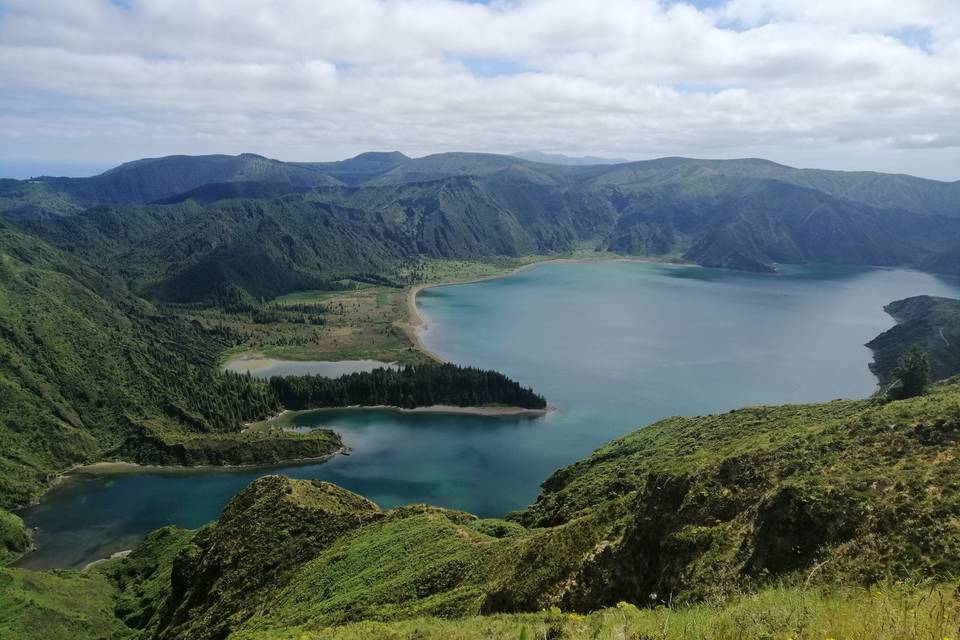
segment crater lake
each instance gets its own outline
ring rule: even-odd
[[[134,545],[147,532],[168,524],[194,528],[216,518],[229,498],[258,476],[271,473],[330,481],[362,494],[385,508],[418,501],[466,510],[482,516],[501,516],[534,501],[540,484],[556,469],[583,457],[606,442],[667,415],[714,413],[745,405],[817,401],[868,396],[877,388],[865,343],[895,323],[882,309],[890,301],[916,294],[960,297],[960,280],[905,270],[785,265],[777,274],[754,274],[696,267],[626,262],[540,264],[501,279],[423,289],[416,301],[425,323],[420,335],[427,349],[454,363],[496,369],[543,394],[554,409],[542,417],[492,417],[472,415],[408,414],[375,410],[325,410],[297,415],[294,426],[327,426],[339,432],[353,453],[326,462],[237,469],[142,469],[73,473],[21,515],[36,532],[37,549],[18,563],[30,568],[75,567]]]

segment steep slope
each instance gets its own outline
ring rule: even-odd
[[[889,383],[900,353],[912,345],[919,345],[927,352],[931,369],[931,379],[940,380],[960,373],[960,300],[929,296],[915,296],[890,303],[883,309],[897,320],[897,325],[873,339],[865,345],[875,353],[871,369],[884,384]]]
[[[613,203],[619,213],[615,226],[602,242],[605,247],[617,251],[662,254],[680,246],[684,259],[698,264],[752,270],[768,270],[773,263],[819,262],[837,264],[895,265],[920,265],[918,258],[947,250],[960,229],[956,217],[917,214],[888,202],[885,208],[849,200],[784,179],[798,171],[763,161],[691,161],[680,158],[620,166],[588,179],[586,188]]]
[[[0,406],[0,508],[30,501],[52,477],[73,464],[88,462],[110,455],[134,461],[180,450],[187,439],[195,453],[194,461],[214,461],[205,454],[223,455],[224,440],[239,431],[241,421],[263,416],[276,409],[276,402],[264,384],[242,376],[218,374],[215,367],[217,353],[228,345],[229,336],[158,316],[150,305],[130,295],[121,285],[36,239],[0,225]],[[285,435],[288,457],[325,454],[341,446],[326,433],[302,438]],[[276,441],[267,446],[252,437],[233,443],[248,461],[256,461],[260,451],[274,461]]]
[[[934,253],[921,258],[917,267],[930,272],[946,274],[955,276],[960,275],[960,244]]]
[[[912,267],[947,273],[960,273],[960,185],[896,175],[799,170],[763,160],[702,160],[671,158],[614,165],[559,166],[492,154],[444,153],[411,160],[399,153],[365,154],[337,163],[282,163],[252,155],[179,157],[136,161],[90,179],[0,182],[0,214],[59,246],[118,273],[140,293],[171,300],[195,301],[242,292],[255,298],[274,296],[356,274],[388,276],[398,263],[416,256],[481,260],[496,257],[565,252],[588,244],[602,250],[746,270],[769,271],[778,263],[812,262]],[[159,199],[167,208],[116,204]],[[81,205],[111,203],[81,212]],[[62,219],[46,212],[73,213]]]
[[[0,567],[20,556],[31,547],[31,537],[21,518],[0,508]]]
[[[720,599],[777,584],[872,584],[882,579],[944,580],[960,569],[960,536],[953,524],[960,515],[960,381],[937,384],[928,396],[884,404],[871,401],[837,401],[826,404],[747,408],[716,416],[667,419],[623,437],[548,479],[537,502],[508,521],[478,520],[468,514],[421,506],[382,511],[365,500],[331,485],[268,477],[257,481],[233,500],[219,521],[195,534],[177,533],[169,545],[154,540],[107,570],[123,596],[125,619],[155,638],[271,637],[360,620],[388,621],[423,616],[455,617],[550,608],[586,612],[625,601],[641,605]],[[155,595],[149,600],[135,598],[145,588]],[[163,586],[150,576],[171,576]]]
[[[40,637],[46,640],[120,640],[134,637],[134,632],[113,615],[116,591],[104,576],[94,573],[62,572],[39,572],[0,568],[0,636],[7,640],[33,640]]]
[[[205,639],[224,638],[237,629],[288,626],[305,622],[327,625],[366,619],[386,620],[419,615],[461,616],[506,608],[539,609],[592,549],[593,541],[609,532],[595,517],[552,530],[529,533],[502,521],[479,520],[470,514],[418,505],[383,511],[368,501],[334,485],[269,476],[256,481],[233,499],[217,522],[193,535],[178,533],[173,543],[151,538],[129,558],[106,569],[122,592],[124,620],[146,631],[147,637]],[[158,598],[145,602],[134,597],[157,574],[171,576]]]
[[[410,240],[419,254],[435,257],[475,258],[502,255],[512,256],[568,250],[576,241],[597,236],[610,224],[611,212],[592,210],[579,193],[565,193],[549,181],[530,181],[528,175],[508,170],[490,175],[448,177],[411,184],[370,186],[354,190],[317,190],[315,197],[365,211],[376,212],[387,223]]]
[[[679,600],[717,595],[734,585],[745,587],[786,575],[806,576],[817,566],[816,578],[869,583],[887,575],[946,576],[957,570],[959,540],[949,524],[960,512],[955,457],[960,439],[960,387],[956,380],[937,386],[929,396],[884,404],[867,401],[838,401],[821,405],[747,408],[714,417],[668,419],[610,443],[589,458],[552,475],[536,503],[515,518],[525,526],[555,526],[593,512],[595,505],[623,499],[627,521],[623,536],[606,547],[575,580],[576,587],[562,597],[567,606],[589,609],[623,599],[640,603],[667,593]]]
[[[239,290],[255,299],[268,298],[299,289],[324,288],[330,281],[349,276],[381,272],[415,251],[403,238],[393,234],[378,215],[317,201],[301,196],[292,195],[272,200],[222,200],[205,206],[190,200],[173,205],[118,205],[95,207],[79,215],[43,221],[21,222],[23,228],[125,280],[137,293],[173,301],[232,299]]]
[[[73,216],[19,222],[21,227],[125,280],[138,294],[177,301],[231,299],[237,290],[256,299],[273,297],[299,289],[324,288],[332,281],[346,277],[362,279],[390,274],[398,264],[417,256],[481,259],[493,256],[518,256],[569,250],[578,242],[601,233],[614,213],[590,214],[590,205],[577,194],[565,194],[546,186],[500,178],[457,177],[413,185],[319,189],[272,199],[219,199],[205,205],[199,197],[168,205],[115,205],[95,207]]]

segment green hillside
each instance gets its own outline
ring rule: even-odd
[[[897,325],[866,344],[874,352],[874,361],[871,368],[884,385],[890,383],[900,353],[912,345],[919,345],[927,354],[930,364],[931,379],[940,380],[960,372],[960,300],[931,296],[915,296],[890,303],[883,309],[897,320]]]
[[[238,156],[213,155],[209,156],[174,156],[144,159],[126,163],[92,178],[43,178],[39,180],[55,190],[66,192],[82,205],[119,202],[150,202],[194,189],[205,184],[231,182],[255,182],[280,183],[308,187],[337,184],[336,180],[314,169],[270,159],[254,154],[242,154]]]
[[[448,260],[501,261],[590,249],[759,271],[787,262],[911,266],[946,272],[960,270],[960,219],[954,206],[959,185],[900,176],[799,170],[760,160],[707,161],[672,158],[620,165],[560,166],[486,154],[441,154],[420,159],[369,153],[338,163],[284,163],[252,155],[160,158],[129,163],[94,178],[0,181],[0,319],[0,509],[25,504],[70,465],[112,459],[161,464],[253,464],[327,456],[343,447],[338,436],[325,428],[298,435],[264,425],[243,429],[282,408],[352,404],[511,403],[540,408],[545,399],[496,373],[438,365],[352,376],[338,381],[302,377],[268,383],[218,370],[219,357],[249,339],[236,328],[263,325],[281,347],[286,322],[314,336],[345,303],[331,293],[374,282],[370,305],[349,312],[372,323],[381,297],[391,308],[411,273]],[[955,637],[960,616],[953,580],[960,572],[960,379],[950,377],[916,399],[747,408],[711,416],[666,419],[619,439],[546,479],[537,502],[501,521],[419,504],[387,510],[335,485],[269,476],[236,495],[217,521],[194,532],[168,528],[155,532],[127,558],[109,561],[86,573],[0,570],[0,637],[209,639],[399,637],[712,637],[874,638]],[[886,379],[901,348],[917,342],[928,351],[936,379],[960,370],[957,301],[920,296],[887,306],[899,324],[872,341],[878,376]],[[18,557],[31,543],[18,517],[0,510],[0,564]],[[285,307],[261,302],[288,293]]]
[[[476,638],[482,629],[519,636],[519,627],[569,629],[587,638],[590,627],[616,624],[657,631],[649,637],[678,638],[652,625],[664,616],[716,631],[718,638],[732,638],[732,621],[756,614],[752,626],[771,637],[843,631],[842,618],[861,634],[835,637],[907,637],[905,629],[937,629],[958,611],[955,604],[924,605],[918,584],[947,585],[960,568],[958,435],[960,431],[960,381],[938,383],[927,396],[885,403],[870,400],[742,409],[715,416],[668,419],[629,434],[548,479],[537,502],[506,520],[482,520],[468,514],[420,505],[384,511],[366,500],[331,484],[267,476],[234,497],[218,521],[194,533],[171,528],[156,532],[129,556],[101,567],[115,590],[117,616],[150,638],[229,638],[354,637],[365,629],[389,633],[424,627],[424,637],[439,637],[443,629]],[[840,616],[871,600],[887,611],[919,611],[909,622]],[[659,612],[636,610],[620,602],[670,607]],[[901,633],[869,636],[870,624]],[[511,617],[498,614],[547,611],[568,612]],[[427,618],[466,619],[447,623]],[[934,614],[937,605],[953,613]]]
[[[390,276],[403,262],[420,257],[480,260],[567,252],[584,247],[743,270],[768,271],[778,263],[820,263],[915,267],[943,273],[958,273],[960,245],[960,183],[944,183],[901,175],[801,170],[762,160],[700,160],[673,158],[610,165],[562,166],[491,154],[445,153],[412,160],[398,153],[373,153],[334,163],[284,163],[256,156],[177,156],[131,162],[93,178],[3,182],[0,186],[0,214],[62,248],[118,274],[141,293],[166,300],[191,301],[215,299],[227,290],[266,299],[356,274]]]
[[[81,215],[40,222],[24,222],[22,228],[126,281],[138,294],[174,301],[213,300],[234,300],[237,295],[250,296],[254,301],[304,289],[322,289],[340,278],[384,271],[414,252],[413,248],[388,235],[378,216],[293,195],[273,200],[229,199],[204,206],[191,200],[171,205],[114,205],[91,208]]]
[[[323,455],[341,446],[328,432],[304,436],[288,435],[259,443],[249,436],[236,440],[243,421],[261,418],[275,411],[278,405],[266,385],[243,376],[216,372],[218,353],[232,343],[231,335],[159,315],[151,305],[127,293],[122,285],[33,238],[0,226],[0,400],[0,508],[30,502],[53,477],[72,465],[112,457],[141,462],[168,455],[175,462],[188,440],[193,462],[250,462]],[[277,456],[278,445],[286,452]]]
[[[180,319],[129,293],[122,283],[28,235],[0,226],[0,460],[0,509],[30,503],[58,474],[74,465],[114,459],[150,464],[211,465],[266,464],[285,460],[322,458],[343,448],[338,436],[325,428],[303,434],[271,429],[243,430],[244,424],[276,414],[284,404],[294,409],[362,404],[392,404],[411,407],[438,403],[520,405],[542,409],[545,400],[499,373],[433,363],[412,369],[357,374],[335,381],[309,377],[274,380],[272,385],[248,376],[219,371],[219,355],[241,339],[224,326]],[[0,559],[22,552],[26,545],[15,522],[3,516]]]

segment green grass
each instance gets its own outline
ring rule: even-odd
[[[21,518],[10,512],[0,509],[0,566],[10,563],[30,548],[31,542],[30,534],[26,529]]]
[[[113,615],[115,590],[104,576],[96,573],[82,573],[67,571],[52,571],[38,572],[14,569],[0,569],[0,638],[7,640],[80,640],[107,639],[116,640],[132,637],[133,633]]]
[[[472,617],[454,620],[425,617],[390,623],[367,621],[340,626],[321,628],[308,625],[283,629],[238,632],[230,636],[231,640],[519,640],[569,639],[614,640],[832,640],[943,640],[956,638],[960,632],[960,603],[953,585],[920,586],[897,584],[885,584],[874,588],[846,587],[837,589],[769,588],[755,594],[740,595],[725,601],[685,607],[662,606],[651,609],[640,609],[626,603],[586,615],[562,612],[557,609],[536,613]]]
[[[536,504],[512,517],[528,527],[556,525],[595,511],[597,505],[620,499],[630,506],[626,533],[616,550],[599,559],[598,576],[620,576],[606,584],[598,577],[592,587],[584,580],[581,593],[570,596],[581,608],[609,603],[608,591],[617,590],[634,601],[643,601],[651,593],[672,593],[675,600],[695,600],[765,585],[771,577],[802,573],[821,565],[816,579],[868,584],[891,575],[902,577],[960,575],[960,462],[955,451],[960,438],[960,385],[953,381],[935,386],[927,396],[897,402],[837,401],[823,404],[748,408],[700,418],[671,418],[632,433],[601,448],[594,455],[549,477]],[[627,563],[635,567],[636,575],[618,575],[617,566]]]
[[[116,592],[114,614],[129,627],[147,631],[152,630],[156,608],[163,600],[170,587],[174,557],[193,540],[195,532],[170,526],[154,531],[135,549],[123,559],[108,560],[98,564],[95,573],[106,577],[114,584],[127,587]]]
[[[837,401],[823,404],[749,408],[701,418],[671,418],[623,437],[549,479],[537,504],[505,521],[420,505],[383,511],[359,496],[332,485],[270,476],[259,479],[233,499],[217,522],[196,533],[162,532],[133,554],[103,567],[119,590],[117,611],[131,624],[170,639],[329,637],[465,638],[484,637],[549,637],[657,638],[879,639],[957,637],[958,603],[949,583],[960,571],[960,380],[935,385],[927,396],[897,402]]]
[[[873,584],[944,582],[960,572],[960,469],[960,380],[935,385],[928,396],[898,402],[838,401],[823,404],[749,408],[701,418],[671,418],[629,434],[548,479],[538,502],[507,520],[479,520],[469,514],[423,506],[381,511],[339,488],[333,503],[315,503],[313,493],[335,491],[329,486],[273,477],[257,481],[233,500],[222,517],[177,554],[177,587],[167,593],[165,607],[178,612],[165,633],[172,638],[211,639],[224,632],[299,629],[318,633],[324,627],[374,621],[394,623],[416,618],[469,618],[483,614],[539,611],[553,607],[584,613],[609,608],[622,601],[656,609],[636,614],[636,633],[656,637],[653,614],[668,612],[676,628],[707,629],[721,639],[750,620],[771,639],[790,633],[828,633],[838,622],[826,614]],[[789,626],[802,616],[797,593],[822,594],[808,626]]]
[[[321,325],[306,324],[298,322],[254,323],[248,313],[230,313],[217,309],[170,308],[186,319],[195,319],[210,327],[224,325],[243,337],[242,342],[221,355],[221,363],[237,355],[267,357],[286,360],[316,360],[329,361],[366,359],[411,364],[431,362],[430,358],[416,349],[405,333],[409,320],[406,296],[410,290],[378,286],[364,285],[345,291],[304,291],[283,296],[272,301],[279,305],[322,304],[326,310]]]

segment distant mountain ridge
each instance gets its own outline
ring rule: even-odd
[[[233,156],[173,156],[127,163],[93,178],[0,181],[0,216],[96,264],[141,278],[142,292],[180,300],[203,299],[226,287],[268,297],[351,273],[383,272],[399,261],[419,257],[470,259],[557,253],[591,244],[599,250],[752,271],[771,271],[779,263],[822,263],[909,267],[960,275],[960,182],[947,183],[901,175],[797,169],[761,159],[703,160],[674,157],[618,164],[560,165],[495,154],[443,153],[412,159],[398,152],[374,152],[330,163],[287,163],[252,154]]]
[[[547,153],[535,150],[515,152],[509,155],[534,162],[549,163],[563,165],[577,166],[617,164],[626,163],[630,161],[623,158],[609,158],[594,156],[577,156],[577,157],[554,153]]]

